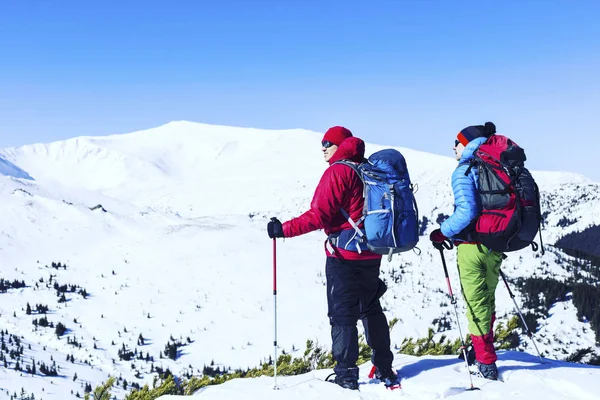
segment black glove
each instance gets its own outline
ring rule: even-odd
[[[267,227],[268,236],[273,239],[274,238],[283,238],[284,236],[282,227],[282,223],[275,217],[272,217],[270,222],[268,222]]]

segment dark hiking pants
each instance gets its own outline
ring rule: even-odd
[[[390,349],[390,338],[387,320],[382,310],[379,299],[387,289],[383,281],[379,279],[380,260],[344,260],[328,257],[326,263],[328,314],[330,320],[332,336],[332,349],[333,357],[336,362],[334,370],[338,378],[344,380],[358,380],[358,369],[356,365],[358,357],[358,339],[357,323],[360,318],[363,324],[367,343],[373,350],[372,363],[380,369],[391,369],[393,355]]]

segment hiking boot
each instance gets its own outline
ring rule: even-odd
[[[497,367],[495,363],[489,364],[485,364],[478,362],[480,361],[475,361],[475,364],[483,378],[491,380],[498,380],[498,371]]]
[[[467,351],[467,362],[469,366],[470,366],[474,364],[476,359],[476,355],[475,350],[473,346],[468,346]],[[464,360],[464,353],[461,351],[458,358],[462,360]]]
[[[336,377],[332,382],[342,387],[343,388],[353,390],[358,390],[359,388],[358,381],[356,380],[347,380],[339,379],[336,375]]]
[[[359,390],[358,379],[358,368],[356,367],[344,369],[342,368],[326,377],[325,380],[329,382],[334,383],[344,388],[352,390]]]
[[[380,369],[374,366],[373,366],[368,376],[370,380],[374,378],[385,384],[386,388],[391,389],[400,388],[400,378],[398,374],[392,368],[386,369]]]

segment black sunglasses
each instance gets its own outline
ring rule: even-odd
[[[459,140],[455,140],[455,146],[456,148],[459,144],[460,143]]]
[[[324,148],[328,148],[334,145],[334,143],[324,140],[326,141],[322,141],[322,145]]]

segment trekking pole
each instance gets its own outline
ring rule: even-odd
[[[446,240],[441,243],[434,243],[434,246],[439,250],[444,270],[446,280],[449,292],[451,299],[451,304],[453,304],[457,320],[458,327],[461,341],[461,348],[464,358],[465,363],[469,376],[470,384],[470,388],[466,390],[478,390],[480,389],[474,386],[471,374],[469,368],[466,350],[466,346],[464,340],[459,320],[459,316],[457,306],[457,302],[453,294],[452,290],[449,276],[443,251],[445,248],[450,251],[453,247],[452,241]]]
[[[274,385],[273,389],[278,391],[277,380],[277,292],[276,257],[276,238],[273,238],[273,285],[274,307]]]
[[[536,343],[533,337],[533,333],[530,330],[521,312],[520,308],[519,308],[515,299],[515,296],[508,285],[506,277],[502,270],[499,270],[499,272],[512,300],[517,311],[525,328],[527,336],[530,338],[535,349],[538,354],[541,363],[544,363],[543,358],[541,355]]]

